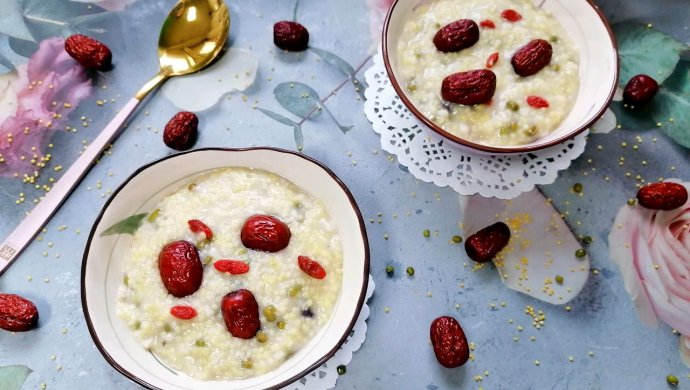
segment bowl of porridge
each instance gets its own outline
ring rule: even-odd
[[[593,1],[541,0],[395,0],[384,23],[382,46],[385,66],[391,82],[405,106],[425,125],[457,145],[486,153],[511,153],[532,151],[556,145],[584,131],[604,113],[615,92],[618,78],[618,59],[615,39],[605,18]]]
[[[330,170],[306,156],[278,149],[254,148],[250,149],[202,149],[174,155],[142,167],[123,183],[107,202],[91,230],[82,265],[82,302],[88,328],[98,349],[115,369],[142,386],[153,389],[259,389],[283,387],[312,371],[331,357],[350,334],[364,302],[369,272],[368,245],[362,217],[350,192]]]

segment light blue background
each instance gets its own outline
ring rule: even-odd
[[[342,134],[325,114],[304,124],[305,153],[332,168],[351,189],[364,214],[371,245],[372,271],[376,284],[367,340],[338,381],[338,388],[347,389],[530,389],[666,389],[665,375],[673,373],[681,379],[680,388],[690,388],[689,370],[678,356],[678,339],[669,328],[647,329],[638,321],[617,269],[609,260],[606,238],[617,209],[636,193],[634,176],[687,178],[688,154],[657,130],[637,132],[623,131],[591,136],[586,152],[552,185],[541,187],[577,233],[594,237],[589,250],[593,265],[601,273],[592,275],[582,294],[571,303],[572,311],[545,304],[505,288],[492,268],[473,273],[461,245],[450,244],[461,217],[455,192],[418,181],[380,150],[379,138],[373,131],[350,84],[325,103],[342,123],[355,125],[348,134]],[[159,93],[147,102],[109,154],[94,168],[40,236],[0,280],[0,291],[18,293],[35,301],[41,314],[40,329],[19,335],[0,331],[0,365],[25,364],[34,370],[24,388],[35,389],[45,382],[48,389],[138,388],[108,365],[90,339],[81,309],[79,276],[82,255],[90,226],[107,198],[103,194],[118,187],[138,166],[171,153],[161,141],[161,128],[177,109]],[[252,109],[252,103],[288,115],[273,98],[272,90],[279,82],[296,80],[311,85],[324,97],[345,78],[311,54],[277,54],[272,42],[272,23],[291,18],[293,1],[232,1],[231,45],[252,50],[260,57],[258,77],[245,102],[237,95],[200,114],[200,138],[195,147],[241,147],[266,145],[294,149],[292,130]],[[95,95],[83,102],[70,121],[79,132],[55,135],[52,166],[70,164],[82,146],[82,140],[92,140],[134,92],[157,71],[156,48],[158,29],[173,1],[140,0],[118,14],[113,14],[102,21],[108,33],[101,38],[112,47],[116,69],[99,75]],[[297,18],[311,30],[311,45],[337,53],[355,67],[369,56],[370,40],[366,2],[303,0]],[[686,43],[690,37],[686,24],[690,9],[688,1],[609,0],[600,2],[607,14],[617,20],[636,19],[671,33]],[[441,314],[457,317],[475,346],[475,360],[458,369],[448,370],[436,363],[429,341],[429,323]],[[30,208],[30,201],[40,193],[14,179],[0,179],[0,236],[6,236]],[[546,312],[546,326],[537,331],[524,311],[526,304]],[[25,191],[29,202],[15,207],[13,195]],[[582,198],[570,191],[576,181],[585,186]],[[388,263],[396,267],[396,275],[390,279],[383,270]],[[87,129],[78,125],[81,115],[94,119]],[[113,98],[117,101],[98,108],[95,100]],[[403,272],[408,265],[415,266],[415,276],[409,279]],[[631,150],[637,135],[643,138],[639,151]],[[430,239],[422,236],[424,228],[433,231]],[[618,167],[619,156],[625,156],[626,166]],[[483,382],[474,382],[475,375],[484,375]],[[8,50],[3,41],[0,51]]]

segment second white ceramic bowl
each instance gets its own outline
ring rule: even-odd
[[[560,23],[578,48],[580,53],[580,89],[572,110],[559,127],[548,136],[525,145],[504,147],[479,144],[459,137],[447,132],[423,115],[415,106],[402,85],[403,81],[398,79],[398,40],[406,21],[410,19],[414,9],[433,0],[396,0],[389,11],[383,29],[383,50],[384,62],[393,86],[405,105],[416,117],[433,130],[459,146],[482,152],[493,153],[521,153],[546,148],[568,140],[591,126],[606,110],[615,92],[618,82],[618,59],[616,42],[608,22],[597,6],[590,0],[533,0],[536,4],[552,14],[555,19]]]

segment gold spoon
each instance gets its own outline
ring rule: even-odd
[[[225,44],[230,26],[229,12],[223,0],[180,0],[169,14],[162,26],[158,44],[158,51],[160,66],[159,72],[139,90],[74,163],[54,185],[41,201],[0,246],[0,276],[25,248],[66,199],[92,166],[93,162],[99,157],[105,148],[120,133],[122,125],[143,99],[169,77],[188,74],[201,70],[216,58]]]

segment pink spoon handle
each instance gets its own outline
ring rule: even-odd
[[[40,230],[55,213],[79,183],[93,165],[93,163],[120,132],[123,124],[141,101],[133,97],[120,111],[74,163],[52,187],[30,213],[10,234],[0,246],[0,275],[2,275],[9,266],[28,245]]]

